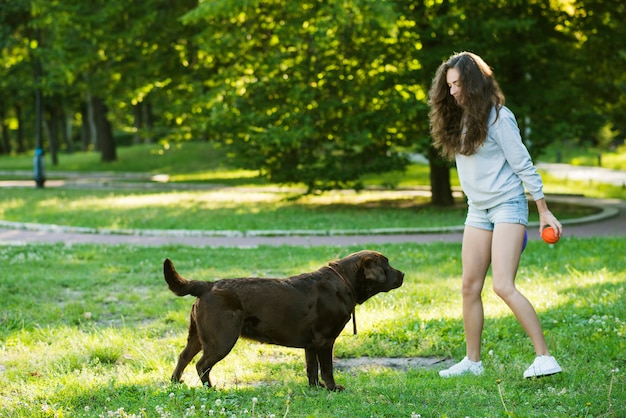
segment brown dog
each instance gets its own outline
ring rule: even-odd
[[[192,295],[198,297],[192,307],[187,345],[181,353],[172,377],[172,381],[179,382],[184,369],[202,349],[203,354],[195,367],[204,385],[211,386],[209,374],[213,366],[229,353],[240,336],[262,342],[292,347],[304,348],[308,381],[310,386],[319,386],[318,369],[327,390],[343,390],[342,386],[336,385],[333,375],[333,350],[334,342],[349,320],[356,304],[360,304],[380,292],[386,292],[402,285],[404,273],[390,266],[387,257],[375,251],[360,251],[334,262],[313,272],[282,279],[254,278],[225,279],[212,282],[185,279],[177,273],[171,260],[166,259],[164,263],[164,275],[171,291],[179,296]]]

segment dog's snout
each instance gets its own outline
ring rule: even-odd
[[[397,279],[398,287],[399,287],[403,284],[405,275],[405,273],[399,270],[397,270]]]

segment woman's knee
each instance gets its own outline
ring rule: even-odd
[[[484,281],[483,279],[472,279],[464,276],[462,287],[462,294],[464,299],[479,298],[482,292]]]
[[[509,299],[513,295],[518,292],[513,282],[509,283],[502,283],[494,281],[492,288],[495,294],[499,297],[505,301]]]

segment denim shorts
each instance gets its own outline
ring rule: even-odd
[[[478,209],[469,204],[465,225],[485,230],[493,231],[495,223],[506,223],[527,225],[528,221],[528,201],[525,195],[522,194],[514,198],[499,204],[489,209]]]

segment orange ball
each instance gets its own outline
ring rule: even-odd
[[[557,236],[554,230],[551,226],[547,226],[542,230],[541,235],[541,236],[544,241],[545,242],[549,244],[554,244],[559,241],[560,236]]]

